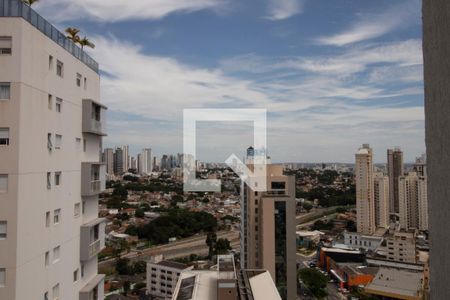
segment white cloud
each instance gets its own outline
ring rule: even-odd
[[[350,26],[350,28],[340,33],[319,38],[315,40],[319,44],[325,45],[342,46],[379,37],[408,24],[413,19],[417,19],[420,12],[420,1],[416,0],[408,0],[393,6],[379,15],[361,15],[359,20]]]
[[[187,65],[175,59],[145,54],[139,46],[111,37],[93,37],[97,45],[93,53],[106,75],[102,77],[102,99],[109,108],[109,114],[113,116],[108,124],[109,135],[105,141],[107,145],[130,144],[136,149],[150,146],[158,153],[182,151],[182,109],[187,108],[239,108],[267,108],[269,112],[269,149],[274,160],[347,160],[360,143],[366,141],[387,147],[394,143],[412,150],[411,157],[422,151],[423,123],[423,107],[406,103],[400,109],[395,97],[406,95],[416,96],[422,92],[417,86],[398,87],[392,90],[372,83],[367,79],[342,78],[331,72],[306,71],[297,65],[291,68],[285,68],[292,61],[298,61],[291,58],[278,59],[275,68],[267,59],[251,55],[261,68],[260,72],[243,79],[229,73],[226,68],[208,69]],[[364,59],[357,60],[367,72],[379,69],[378,59],[390,66],[404,65],[409,66],[416,62],[415,56],[402,53],[391,55],[385,53],[395,53],[394,49],[386,50],[385,46],[373,46],[371,51],[361,46]],[[207,128],[215,138],[206,139],[214,146],[202,145],[203,148],[226,147],[229,140],[223,136],[227,131],[218,131],[215,125]],[[206,153],[205,159],[214,159],[214,155]],[[396,50],[411,48],[399,46]],[[261,82],[259,76],[266,77]],[[375,64],[375,69],[369,66]]]
[[[225,0],[125,0],[111,0],[107,1],[99,0],[79,0],[75,1],[69,0],[47,0],[38,2],[36,7],[39,11],[46,12],[46,15],[52,16],[53,20],[59,22],[83,19],[89,19],[102,22],[112,22],[128,20],[145,19],[160,19],[174,13],[184,13],[205,10],[222,10],[226,5]]]
[[[271,20],[281,20],[289,18],[295,15],[303,12],[303,8],[304,6],[305,0],[268,0],[268,14],[267,18]]]

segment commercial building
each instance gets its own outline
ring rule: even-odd
[[[106,168],[106,173],[109,175],[113,175],[114,173],[114,150],[111,148],[107,148],[104,150],[103,159],[104,164],[105,162]]]
[[[387,149],[387,168],[389,180],[390,196],[390,213],[393,215],[398,214],[400,210],[399,206],[398,189],[398,180],[400,176],[404,175],[403,152],[398,147],[394,149]]]
[[[367,251],[376,251],[380,246],[382,243],[384,238],[383,238],[382,234],[380,235],[366,235],[355,232],[345,232],[344,235],[344,244],[349,247],[359,249],[361,248]]]
[[[423,273],[393,268],[380,268],[371,283],[366,286],[364,290],[367,294],[385,299],[419,300],[423,299]]]
[[[368,144],[365,144],[356,152],[355,157],[356,162],[355,165],[356,197],[357,223],[357,232],[364,234],[372,234],[376,231],[375,212],[374,187],[373,166],[373,155],[372,150]]]
[[[265,270],[256,269],[254,270],[236,270],[233,255],[218,255],[218,263],[214,270],[194,270],[182,272],[179,279],[172,298],[174,300],[209,300],[213,299],[222,300],[281,300],[280,296],[269,272]]]
[[[124,156],[122,148],[119,148],[119,147],[115,149],[114,156],[114,173],[117,175],[122,175],[125,171],[124,161],[123,160]]]
[[[105,187],[106,168],[101,162],[102,138],[105,134],[105,108],[100,102],[100,77],[97,63],[31,8],[18,0],[0,0],[0,140],[0,299],[10,300],[41,299],[85,300],[103,299],[103,275],[97,274],[97,255],[104,246],[104,219],[98,218],[98,195]]]
[[[194,269],[192,267],[181,263],[170,261],[163,260],[158,262],[151,262],[147,263],[147,294],[160,299],[171,299],[175,290],[178,280],[182,272]]]
[[[269,271],[283,299],[295,299],[297,287],[296,272],[296,219],[295,180],[294,176],[284,176],[282,165],[267,165],[266,185],[268,190],[264,192],[254,191],[243,182],[241,189],[241,261],[241,269],[265,269]],[[257,166],[249,165],[250,169]]]

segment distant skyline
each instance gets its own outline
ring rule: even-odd
[[[44,17],[56,23],[59,29],[76,26],[96,44],[96,48],[88,51],[102,66],[102,101],[109,107],[105,147],[128,144],[133,154],[148,146],[157,154],[182,152],[182,109],[187,108],[266,108],[268,112],[268,150],[275,162],[353,162],[355,152],[362,143],[370,143],[374,151],[374,162],[386,162],[386,149],[400,146],[405,154],[405,162],[411,162],[424,151],[424,127],[420,0],[379,1],[361,0],[265,0],[261,1],[213,0],[117,0],[106,2],[91,0],[45,0],[33,5]],[[219,161],[233,152],[242,157],[252,138],[247,131],[249,124],[220,124],[208,124],[201,130],[204,137],[199,145],[199,160]]]

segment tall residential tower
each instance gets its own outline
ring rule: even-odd
[[[0,0],[0,300],[50,299],[79,300],[103,299],[103,287],[104,275],[97,275],[97,255],[104,246],[105,219],[98,218],[98,195],[104,188],[106,171],[100,162],[102,138],[105,134],[105,107],[99,103],[100,93],[99,72],[97,63],[49,23],[28,6],[17,0]]]
[[[297,288],[295,228],[296,224],[295,177],[283,175],[283,167],[278,165],[267,165],[267,192],[261,192],[254,191],[243,182],[241,192],[242,202],[241,221],[241,268],[246,269],[265,269],[269,271],[275,283],[282,298],[290,300],[296,299]],[[249,168],[255,167],[250,164]]]
[[[394,149],[387,149],[387,168],[389,180],[390,196],[389,195],[390,201],[390,215],[396,215],[400,213],[399,204],[399,177],[404,176],[403,156],[403,152],[398,147]]]
[[[364,144],[356,153],[355,158],[356,162],[355,167],[356,193],[357,224],[357,232],[365,234],[373,234],[376,228],[375,213],[374,188],[373,165],[373,154],[369,144]]]

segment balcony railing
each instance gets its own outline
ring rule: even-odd
[[[97,162],[83,162],[81,168],[81,196],[85,197],[98,195],[106,188],[105,184],[106,178],[106,167],[103,163]]]
[[[91,99],[83,99],[82,129],[84,133],[88,133],[93,134],[104,136],[106,135],[105,131],[106,127],[105,121],[106,115],[105,117],[106,106],[102,105],[102,104]]]
[[[21,17],[52,40],[85,64],[90,68],[97,73],[99,73],[99,64],[73,42],[65,37],[66,36],[58,30],[55,27],[22,1],[14,0],[0,0],[0,17]]]
[[[97,240],[93,242],[93,243],[89,245],[88,250],[89,257],[92,257],[98,254],[101,250],[101,243],[100,239]]]
[[[95,257],[105,246],[105,219],[99,218],[87,223],[82,225],[80,229],[80,261],[88,261]]]

